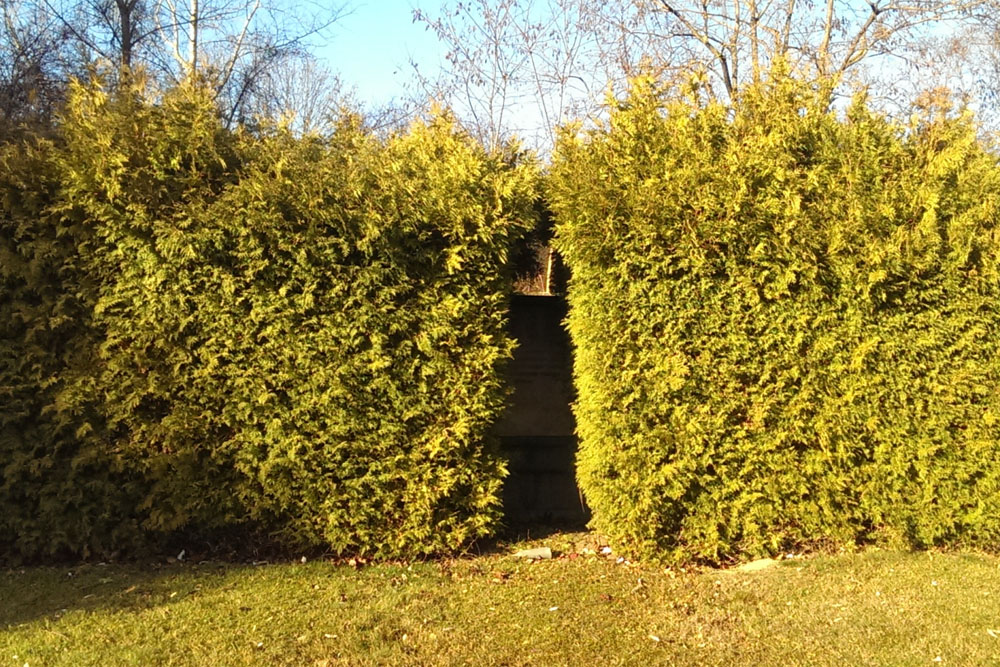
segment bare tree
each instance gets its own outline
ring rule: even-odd
[[[17,0],[0,0],[0,13],[2,17],[0,28],[0,127],[6,128],[30,120],[43,121],[49,117],[62,97],[62,84],[70,66],[69,39],[59,24],[35,5]]]
[[[284,118],[291,128],[298,133],[323,133],[330,129],[342,106],[352,105],[340,79],[334,72],[312,57],[295,55],[287,58],[263,70],[254,83],[254,93],[250,98],[251,102],[245,109],[246,115],[264,118]]]
[[[600,26],[585,5],[574,0],[469,0],[445,5],[436,16],[422,10],[415,10],[414,19],[433,31],[448,49],[443,67],[432,77],[420,77],[419,63],[415,63],[423,94],[448,102],[488,147],[496,147],[515,134],[544,151],[553,144],[555,129],[573,115],[586,114],[591,100],[601,95],[609,72],[601,52],[605,44],[598,37]]]
[[[134,68],[141,68],[154,78],[166,84],[174,83],[186,77],[197,76],[213,88],[229,120],[233,122],[244,120],[264,104],[256,97],[273,89],[266,81],[272,67],[288,67],[296,57],[304,63],[310,59],[311,40],[343,15],[343,6],[297,4],[292,8],[278,0],[0,0],[6,6],[18,2],[22,13],[31,13],[47,24],[59,26],[57,32],[69,43],[76,60],[74,70],[78,72],[100,62],[112,77],[128,76]]]
[[[743,84],[760,80],[778,58],[784,60],[797,75],[809,78],[842,81],[860,64],[875,56],[888,56],[905,60],[924,48],[935,29],[957,30],[974,20],[975,11],[986,5],[986,0],[826,0],[820,3],[806,0],[637,0],[635,5],[638,19],[648,43],[648,54],[664,67],[688,71],[701,68],[709,73],[717,96],[731,99]]]
[[[670,80],[699,79],[707,95],[729,102],[744,85],[761,80],[779,59],[798,77],[827,82],[834,91],[860,85],[874,86],[887,99],[914,98],[923,85],[944,80],[966,93],[975,78],[981,95],[984,81],[999,80],[1000,69],[990,74],[983,65],[970,65],[970,35],[975,33],[980,44],[975,57],[980,63],[995,60],[996,35],[1000,33],[1000,2],[992,0],[450,0],[435,17],[418,10],[414,17],[434,31],[449,51],[443,73],[434,80],[423,79],[424,91],[446,99],[491,146],[513,133],[519,134],[544,151],[551,144],[554,128],[570,116],[585,118],[599,109],[609,86],[617,90],[640,66]],[[905,91],[898,79],[914,81]]]
[[[893,81],[882,85],[880,91],[891,106],[891,100],[917,99],[919,103],[934,98],[946,98],[951,103],[959,102],[975,111],[985,131],[1000,132],[1000,3],[992,2],[981,5],[972,13],[972,20],[964,22],[954,30],[936,32],[927,36],[901,65],[906,74]]]

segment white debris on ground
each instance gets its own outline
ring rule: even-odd
[[[537,560],[550,560],[553,556],[551,548],[547,547],[541,547],[539,548],[526,549],[518,551],[514,554],[514,557]]]

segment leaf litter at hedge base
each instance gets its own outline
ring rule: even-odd
[[[618,562],[618,558],[578,548],[586,536],[568,534],[505,546],[499,552],[461,559],[361,566],[315,561],[255,566],[204,562],[149,566],[119,565],[14,569],[0,573],[0,664],[241,664],[449,664],[475,661],[487,664],[565,664],[600,658],[611,664],[637,664],[645,661],[720,664],[740,662],[804,664],[913,663],[980,664],[1000,660],[1000,557],[969,553],[908,553],[881,551],[790,559],[762,571],[666,569]],[[556,556],[551,560],[528,562],[510,556],[518,549],[550,545]]]

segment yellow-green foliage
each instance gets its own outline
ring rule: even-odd
[[[487,437],[505,399],[499,370],[512,349],[504,327],[509,278],[504,268],[509,244],[532,223],[536,168],[515,155],[488,155],[440,113],[400,135],[380,140],[348,120],[330,138],[295,138],[279,128],[256,135],[225,131],[206,92],[184,85],[152,104],[137,93],[108,96],[98,88],[76,87],[60,127],[58,146],[43,163],[51,187],[37,194],[44,217],[21,216],[31,235],[79,221],[58,260],[83,276],[88,287],[78,312],[65,319],[69,341],[90,355],[70,373],[45,345],[32,348],[29,364],[48,364],[57,387],[35,401],[73,417],[74,447],[108,468],[128,481],[138,506],[108,514],[150,535],[252,522],[273,531],[287,543],[326,545],[336,551],[393,557],[452,550],[494,529],[499,516],[499,488],[506,469]],[[24,540],[28,519],[7,516],[16,500],[51,496],[57,507],[91,477],[52,490],[44,478],[18,490],[20,470],[48,457],[54,440],[43,432],[28,443],[13,438],[19,428],[50,428],[46,412],[5,409],[5,442],[25,461],[0,485],[0,528],[18,537],[0,547],[30,555],[52,546]],[[4,329],[2,378],[25,385],[17,358],[28,337],[24,327]],[[78,297],[74,275],[59,271],[49,279],[59,298]],[[4,249],[22,257],[33,251],[16,229],[3,229]],[[23,308],[13,288],[24,276],[5,276],[4,308]],[[79,553],[88,544],[81,536],[60,546]],[[50,532],[65,529],[57,515],[47,519]],[[50,310],[38,319],[44,325],[60,314]],[[121,542],[106,535],[102,546]]]
[[[83,422],[97,423],[96,415],[63,399],[67,388],[79,374],[91,371],[95,344],[89,313],[95,300],[95,286],[81,265],[77,247],[91,240],[90,228],[78,218],[49,211],[59,186],[52,141],[37,139],[0,145],[0,553],[55,556],[106,552],[117,546],[136,545],[132,506],[138,497],[127,476],[121,474],[113,450],[85,446],[76,432]]]
[[[871,541],[911,545],[992,544],[1000,535],[1000,277],[997,270],[1000,181],[997,160],[977,143],[974,122],[933,110],[901,128],[866,110],[863,98],[840,116],[805,86],[780,79],[747,93],[732,109],[693,101],[665,102],[652,81],[640,79],[604,128],[576,137],[565,135],[556,150],[549,196],[557,218],[557,245],[571,268],[569,327],[576,347],[577,416],[581,445],[577,472],[598,528],[630,552],[674,560],[712,561],[819,544],[849,545]]]

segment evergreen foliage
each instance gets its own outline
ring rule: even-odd
[[[286,544],[326,545],[336,551],[392,558],[452,550],[494,530],[499,516],[499,488],[506,470],[487,434],[505,401],[500,371],[513,346],[503,328],[511,278],[505,268],[509,244],[533,222],[537,169],[518,154],[488,154],[463,135],[443,112],[390,138],[376,138],[348,119],[328,138],[295,138],[280,127],[256,134],[226,131],[208,93],[195,85],[183,85],[152,103],[138,89],[109,96],[99,87],[75,86],[54,144],[5,148],[2,308],[19,317],[4,321],[0,389],[11,394],[0,416],[4,462],[0,499],[0,550],[31,557],[58,549],[73,553],[116,548],[185,530],[251,523],[270,529]],[[90,524],[59,513],[78,497]],[[30,508],[48,502],[54,513],[33,519]],[[59,477],[44,473],[46,465],[71,471]]]
[[[1000,176],[996,158],[979,144],[972,119],[932,108],[902,127],[868,111],[861,97],[843,115],[833,111],[822,93],[778,75],[768,84],[748,90],[732,108],[698,101],[695,95],[669,102],[652,81],[640,78],[606,125],[586,134],[563,134],[554,159],[549,197],[557,218],[556,245],[572,269],[568,325],[576,348],[578,477],[599,529],[629,553],[677,561],[717,561],[819,545],[849,546],[871,542],[911,546],[995,544],[1000,535],[1000,276],[997,265]]]
[[[90,315],[96,296],[96,286],[83,268],[77,246],[89,243],[92,237],[88,225],[77,216],[56,214],[50,209],[60,189],[53,142],[37,138],[0,146],[0,427],[0,554],[54,556],[107,552],[119,546],[136,545],[136,523],[132,508],[137,497],[113,450],[86,445],[87,424],[100,427],[99,415],[86,405],[70,400],[67,388],[92,372],[97,346]]]

